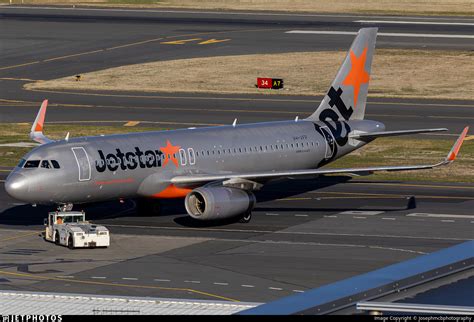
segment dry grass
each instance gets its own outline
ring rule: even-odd
[[[380,138],[358,150],[338,160],[329,166],[331,168],[354,167],[360,167],[362,162],[366,166],[389,165],[401,165],[432,164],[444,159],[454,142],[454,138],[449,140],[416,139],[404,137],[397,138]],[[456,161],[450,165],[428,170],[416,171],[392,172],[379,172],[366,178],[377,180],[423,181],[464,182],[474,182],[474,140],[464,141],[464,143]]]
[[[255,89],[256,77],[267,77],[284,78],[286,88],[278,93],[298,95],[322,95],[327,91],[346,52],[313,52],[230,56],[163,61],[118,67],[84,74],[81,81],[77,82],[73,76],[42,82],[27,84],[27,89],[115,90],[161,92],[267,93],[272,91]],[[472,99],[474,95],[474,53],[466,51],[436,51],[383,49],[376,52],[369,91],[369,97],[394,97],[407,98],[414,97],[456,99]]]
[[[51,139],[63,139],[68,132],[70,132],[70,137],[102,135],[121,133],[138,132],[145,131],[160,130],[160,128],[130,127],[116,126],[106,126],[100,127],[87,125],[55,124],[54,125],[46,123],[45,132]],[[30,142],[29,135],[31,124],[23,123],[15,123],[11,124],[5,123],[1,123],[0,132],[0,144],[7,143],[26,142]],[[0,166],[15,166],[18,162],[31,148],[15,147],[8,147],[0,146]]]
[[[88,4],[88,3],[105,5],[143,7],[159,7],[215,10],[213,9],[226,10],[260,10],[283,11],[329,13],[378,14],[427,15],[474,15],[474,7],[471,0],[399,0],[395,1],[391,0],[364,0],[360,1],[344,0],[229,0],[131,0],[37,0],[24,0],[25,3],[33,3],[38,4],[43,3]],[[15,4],[21,2],[21,0],[13,0]]]

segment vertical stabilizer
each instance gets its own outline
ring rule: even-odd
[[[375,45],[378,28],[364,28],[360,29],[349,50],[328,92],[317,109],[308,119],[314,121],[320,121],[327,120],[331,121],[354,120],[360,120],[364,118],[368,90],[372,61],[375,49]]]

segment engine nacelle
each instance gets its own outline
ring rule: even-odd
[[[253,193],[239,189],[227,187],[201,187],[195,189],[188,194],[185,199],[185,206],[188,213],[191,217],[201,220],[212,220],[229,218],[234,217],[248,213],[252,210],[256,202],[256,199]]]

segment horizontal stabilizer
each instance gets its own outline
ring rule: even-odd
[[[425,129],[409,130],[387,131],[380,132],[362,133],[350,134],[350,138],[354,139],[365,140],[371,140],[376,138],[383,137],[397,136],[414,134],[425,133],[442,132],[448,130],[445,128],[435,128],[433,129]]]

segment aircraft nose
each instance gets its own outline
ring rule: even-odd
[[[23,199],[27,196],[28,190],[28,186],[26,177],[24,175],[17,173],[11,173],[7,178],[5,184],[5,189],[8,194],[12,197],[16,199],[22,200]]]

